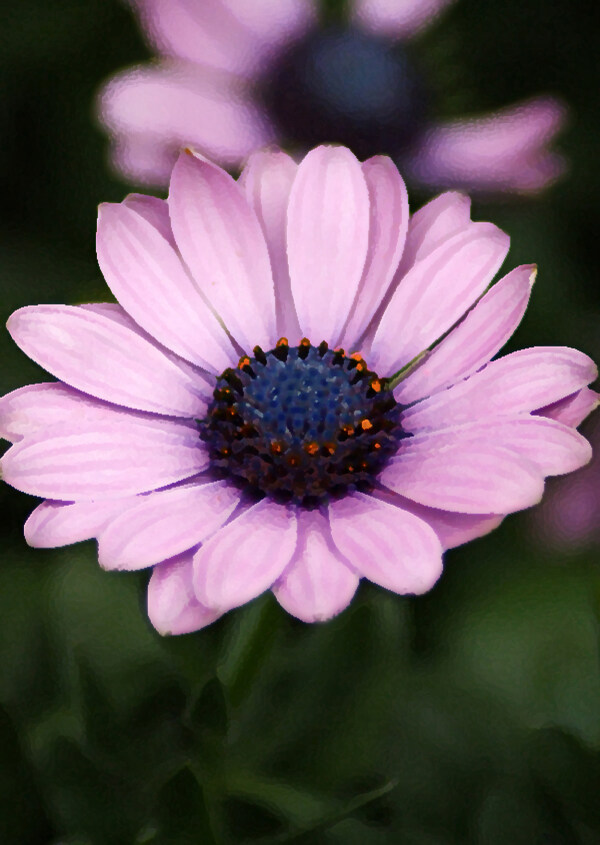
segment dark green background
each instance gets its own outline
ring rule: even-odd
[[[430,595],[404,599],[363,585],[350,610],[323,626],[306,626],[285,615],[267,596],[195,635],[163,640],[146,621],[144,599],[147,574],[107,574],[98,569],[93,542],[51,552],[27,549],[21,527],[34,501],[0,485],[0,844],[5,845],[181,845],[185,843],[302,842],[317,845],[508,845],[593,845],[600,842],[600,682],[598,670],[598,549],[568,555],[536,546],[527,513],[511,517],[495,534],[448,554],[446,573]],[[102,299],[106,294],[93,252],[97,203],[122,199],[128,188],[105,168],[105,140],[94,124],[92,101],[99,84],[109,73],[147,55],[127,8],[111,0],[21,0],[4,4],[0,29],[1,322],[21,304]],[[512,235],[511,264],[535,261],[541,265],[532,305],[512,345],[571,344],[599,357],[597,252],[599,243],[598,94],[600,86],[594,25],[583,4],[534,0],[462,0],[423,39],[422,49],[449,113],[492,108],[542,90],[560,94],[571,106],[571,125],[560,144],[572,163],[569,177],[542,197],[524,204],[476,205],[476,217],[495,221]],[[46,377],[1,333],[0,393]]]

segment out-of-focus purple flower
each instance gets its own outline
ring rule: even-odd
[[[441,573],[443,551],[491,531],[506,514],[538,503],[546,476],[571,472],[590,460],[590,446],[574,426],[593,404],[587,386],[598,374],[590,358],[571,348],[528,348],[491,361],[513,332],[527,307],[535,267],[519,266],[489,287],[507,254],[510,239],[492,223],[471,222],[469,198],[453,192],[437,197],[410,218],[405,186],[391,159],[376,156],[361,164],[347,148],[322,146],[309,153],[299,165],[282,152],[254,153],[238,182],[217,166],[190,152],[181,155],[171,176],[169,201],[135,194],[100,209],[97,244],[100,267],[119,304],[32,306],[13,313],[7,326],[18,346],[60,381],[23,387],[0,400],[0,433],[13,443],[0,462],[4,481],[44,500],[26,521],[25,536],[33,546],[52,547],[97,537],[101,565],[110,570],[155,567],[148,590],[149,616],[159,631],[179,633],[197,629],[270,588],[287,611],[306,621],[328,619],[348,605],[362,576],[396,593],[421,593],[431,588]]]
[[[550,487],[547,498],[542,507],[536,512],[532,522],[532,532],[536,540],[546,547],[561,552],[582,550],[600,546],[600,426],[596,416],[587,431],[594,450],[594,455],[589,465],[580,473],[572,477],[555,481]],[[580,397],[582,413],[587,414],[592,403],[598,404],[600,396],[592,391],[588,391]]]
[[[410,179],[427,187],[461,187],[472,191],[533,193],[553,182],[565,167],[560,157],[548,148],[564,121],[564,109],[551,97],[539,97],[488,115],[443,122],[435,120],[435,107],[425,79],[412,64],[404,45],[448,4],[451,0],[352,0],[347,25],[319,25],[316,0],[140,0],[134,0],[143,27],[159,57],[156,61],[119,74],[105,87],[100,100],[101,119],[113,137],[115,165],[132,181],[165,186],[180,148],[190,143],[224,166],[238,167],[253,150],[275,142],[301,152],[318,144],[334,142],[349,146],[360,159],[381,153],[391,155]]]

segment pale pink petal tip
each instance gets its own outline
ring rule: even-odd
[[[548,150],[548,146],[554,139],[565,123],[566,109],[559,101],[549,97],[540,97],[483,117],[458,120],[439,125],[430,131],[408,165],[413,176],[427,186],[463,186],[471,190],[491,193],[498,192],[536,193],[558,179],[565,169],[565,163],[561,156]]]
[[[433,21],[446,6],[454,0],[355,0],[353,7],[353,16],[357,23],[366,29],[378,33],[401,39],[410,37],[429,23]]]
[[[147,603],[149,620],[162,635],[173,635],[189,633],[205,627],[213,622],[221,615],[219,611],[208,609],[199,602],[194,594],[192,582],[193,570],[193,554],[189,552],[155,566],[148,586]]]

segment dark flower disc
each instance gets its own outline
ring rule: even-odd
[[[356,490],[371,490],[376,477],[390,456],[396,453],[400,439],[405,436],[398,421],[400,407],[381,379],[369,369],[359,353],[347,357],[343,350],[330,350],[325,342],[314,348],[307,339],[291,349],[283,337],[274,349],[266,353],[256,346],[253,357],[241,358],[237,369],[229,369],[219,376],[207,417],[200,422],[200,436],[208,444],[212,468],[254,494],[268,496],[283,503],[288,502],[313,507]]]
[[[400,153],[415,141],[426,125],[429,98],[421,78],[411,63],[404,48],[398,42],[350,28],[337,27],[315,31],[285,51],[272,68],[259,93],[281,133],[291,141],[310,147],[325,142],[334,142],[347,145],[361,158],[383,153]]]

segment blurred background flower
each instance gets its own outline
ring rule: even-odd
[[[440,119],[442,93],[425,69],[426,57],[420,56],[415,37],[434,21],[450,0],[353,0],[336,4],[311,0],[264,0],[250,4],[243,0],[136,0],[132,1],[149,44],[158,54],[157,60],[117,75],[106,87],[100,101],[101,118],[114,139],[113,162],[133,182],[165,185],[179,149],[188,142],[226,166],[238,167],[253,149],[274,142],[301,152],[320,143],[335,142],[348,146],[362,159],[383,153],[393,156],[406,176],[429,188],[455,186],[488,192],[534,193],[555,180],[564,168],[562,158],[548,148],[563,123],[564,109],[554,98],[540,97],[483,115]]]
[[[585,469],[574,478],[549,484],[545,503],[532,517],[532,529],[534,537],[541,547],[550,551],[554,549],[564,553],[575,553],[584,549],[597,550],[600,546],[600,426],[597,413],[589,421],[585,427],[594,450],[592,461]]]
[[[542,548],[531,531],[530,514],[511,516],[491,535],[448,553],[445,575],[427,596],[403,599],[362,584],[350,610],[326,625],[306,626],[287,617],[270,598],[261,599],[195,635],[161,639],[145,620],[146,573],[107,576],[99,570],[94,542],[57,550],[28,549],[21,531],[32,501],[2,483],[0,490],[2,541],[0,559],[0,780],[0,842],[21,845],[99,845],[279,841],[304,830],[311,845],[507,845],[597,845],[600,829],[596,782],[600,773],[599,578],[597,550],[592,545],[566,554],[554,543]],[[114,70],[150,59],[132,12],[114,0],[22,0],[6,9],[0,55],[1,301],[2,323],[14,309],[34,301],[75,303],[106,298],[94,251],[97,203],[122,200],[129,188],[105,167],[106,138],[92,123],[97,86]],[[419,54],[428,59],[427,79],[447,89],[443,116],[490,112],[540,91],[559,91],[569,106],[572,122],[560,140],[571,167],[568,178],[527,206],[475,204],[473,217],[492,220],[510,235],[514,263],[539,262],[535,296],[509,348],[567,343],[599,359],[598,233],[600,229],[597,96],[600,83],[591,10],[585,4],[541,4],[536,0],[461,0],[419,35]],[[0,394],[46,377],[0,332]],[[412,211],[421,202],[412,192]]]

